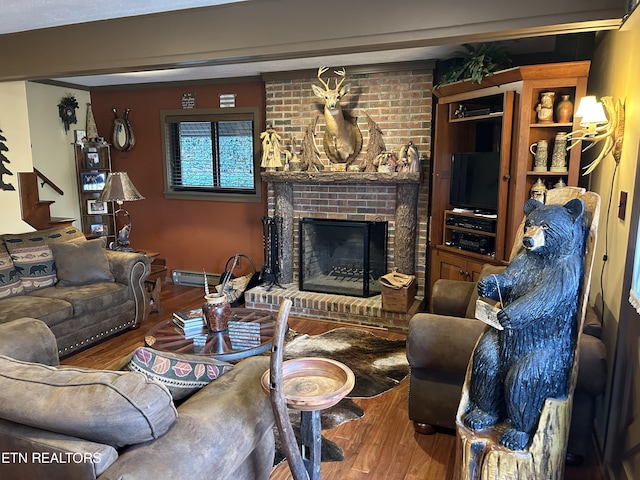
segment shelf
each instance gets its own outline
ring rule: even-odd
[[[482,261],[486,261],[495,262],[495,255],[491,255],[481,254],[477,253],[457,247],[445,245],[438,245],[437,247],[442,250],[458,254],[463,253],[463,254],[472,258],[478,259]]]
[[[531,177],[535,176],[546,177],[568,176],[569,172],[568,171],[562,172],[553,172],[549,171],[543,172],[528,171],[526,176],[531,176]]]
[[[452,123],[474,121],[490,119],[499,118],[503,116],[503,112],[495,112],[489,114],[473,116],[461,117],[462,118],[453,117],[448,120]]]
[[[573,127],[573,123],[534,123],[529,125],[530,128],[571,128]]]
[[[472,233],[478,235],[490,237],[496,237],[496,234],[492,232],[488,232],[486,231],[473,229],[451,225],[446,225],[444,226],[445,230],[459,231],[468,233]]]

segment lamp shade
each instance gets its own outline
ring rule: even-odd
[[[603,106],[601,102],[597,102],[595,96],[586,96],[581,99],[575,115],[577,117],[581,117],[580,124],[582,125],[608,123],[608,120],[605,114]]]
[[[110,172],[107,178],[105,186],[97,200],[101,202],[108,201],[114,201],[120,204],[126,201],[135,201],[145,199],[138,191],[129,178],[127,172]]]

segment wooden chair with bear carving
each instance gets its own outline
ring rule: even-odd
[[[454,478],[465,479],[536,479],[541,478],[562,480],[564,473],[564,463],[571,416],[572,399],[577,377],[579,343],[576,341],[570,380],[566,398],[548,398],[544,403],[537,428],[531,436],[529,446],[523,450],[512,450],[501,445],[498,441],[504,428],[503,424],[476,431],[466,427],[464,423],[464,417],[470,409],[470,380],[473,361],[473,355],[469,363],[456,418],[456,465]],[[591,274],[594,256],[600,205],[600,196],[576,186],[550,190],[547,195],[546,204],[564,204],[574,198],[583,199],[585,206],[585,221],[588,228],[588,234],[586,239],[582,288],[575,320],[578,324],[577,331],[581,332],[587,308]],[[524,219],[511,252],[511,260],[522,247]]]

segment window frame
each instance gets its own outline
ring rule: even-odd
[[[262,182],[260,173],[260,141],[261,115],[258,107],[233,107],[227,108],[160,110],[161,130],[162,162],[163,167],[164,189],[163,193],[165,199],[181,199],[211,201],[240,202],[262,202]],[[181,188],[177,191],[171,182],[173,172],[170,163],[173,159],[172,145],[169,136],[171,125],[181,121],[210,122],[234,121],[235,120],[253,120],[253,150],[254,182],[255,188],[251,191],[244,190],[234,191],[228,188],[213,187],[209,190]]]

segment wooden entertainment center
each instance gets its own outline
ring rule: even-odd
[[[585,95],[590,61],[578,61],[516,67],[485,77],[480,84],[466,80],[444,85],[434,90],[437,101],[434,129],[434,152],[432,168],[431,203],[429,251],[430,263],[429,296],[434,282],[441,278],[476,281],[484,263],[499,265],[508,261],[517,229],[523,217],[523,207],[530,194],[530,189],[539,178],[550,189],[561,179],[566,185],[577,186],[580,172],[580,147],[573,148],[566,153],[567,172],[534,171],[530,145],[545,139],[549,146],[549,164],[556,134],[568,133],[579,128],[579,123],[574,115],[569,122],[557,123],[555,109],[562,97],[568,95],[576,110],[581,98]],[[493,152],[499,156],[499,172],[497,182],[497,207],[494,211],[478,213],[455,208],[450,202],[452,160],[455,154]],[[552,121],[540,122],[536,109],[544,92],[555,93],[554,117]]]

